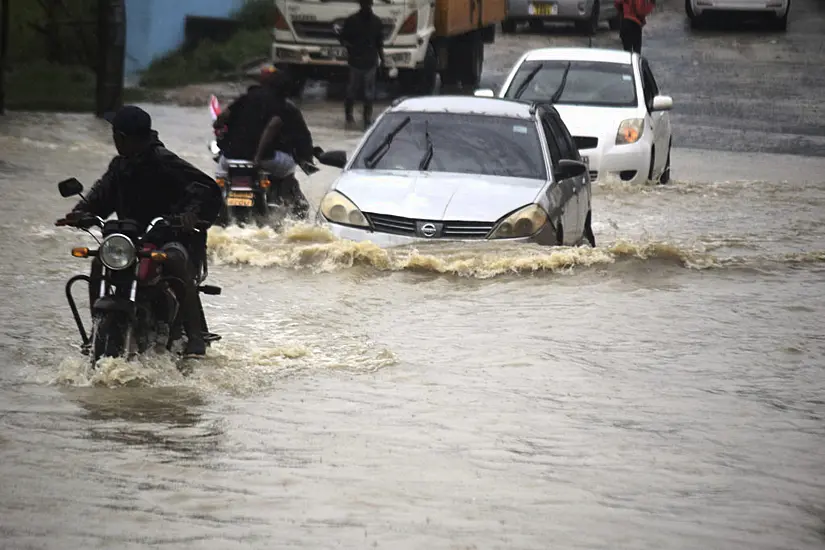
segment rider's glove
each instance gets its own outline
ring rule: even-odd
[[[188,211],[181,214],[180,217],[181,224],[186,231],[191,231],[195,229],[195,227],[199,220],[198,216],[194,212]]]

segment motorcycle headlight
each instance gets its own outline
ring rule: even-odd
[[[644,118],[634,118],[622,121],[619,126],[616,137],[615,144],[618,145],[636,143],[642,136],[644,129]]]
[[[359,227],[369,227],[369,224],[363,214],[352,201],[337,191],[331,191],[321,200],[320,210],[324,217],[328,220],[335,223]]]
[[[531,204],[507,216],[497,224],[488,238],[493,239],[516,238],[532,236],[540,230],[548,221],[548,216],[545,210],[539,204]]]
[[[136,257],[136,251],[132,242],[128,237],[118,234],[114,234],[103,240],[99,250],[99,257],[104,266],[112,270],[122,270],[130,266],[134,261]]]

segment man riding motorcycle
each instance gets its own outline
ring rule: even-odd
[[[227,170],[227,158],[253,161],[278,181],[280,194],[291,206],[292,214],[303,219],[308,215],[309,206],[295,176],[295,171],[298,166],[308,175],[318,170],[312,163],[315,152],[311,134],[300,111],[287,97],[289,78],[271,65],[261,70],[261,86],[251,86],[246,93],[234,101],[213,123],[213,128],[224,130],[217,143],[222,151],[219,163],[222,169]]]
[[[213,179],[167,149],[152,128],[150,115],[136,106],[124,106],[111,119],[114,142],[118,153],[100,180],[92,187],[85,200],[81,200],[62,221],[72,221],[90,215],[106,218],[114,212],[121,219],[133,219],[145,228],[157,216],[180,215],[186,233],[177,238],[177,242],[156,242],[168,255],[163,268],[168,274],[182,281],[185,287],[181,305],[182,324],[189,340],[184,353],[188,356],[204,356],[206,351],[204,338],[205,326],[199,292],[196,286],[197,270],[205,259],[206,247],[206,232],[194,233],[192,229],[199,220],[212,224],[217,218],[222,202],[221,189]],[[96,300],[102,274],[102,265],[98,258],[93,258],[90,287],[90,307]]]

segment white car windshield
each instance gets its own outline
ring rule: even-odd
[[[533,120],[493,116],[436,112],[395,112],[384,115],[352,164],[352,168],[461,173],[546,180],[546,173],[541,143]],[[387,136],[400,128],[387,147]],[[383,146],[384,154],[375,155]]]
[[[504,97],[532,101],[550,101],[554,94],[559,94],[555,103],[563,104],[611,107],[628,107],[637,105],[636,86],[632,66],[627,64],[587,61],[574,61],[555,60],[551,61],[526,61],[520,66]],[[567,77],[563,78],[568,66]]]

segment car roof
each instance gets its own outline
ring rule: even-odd
[[[597,61],[622,64],[631,64],[633,58],[632,54],[623,50],[600,48],[555,47],[554,47],[529,50],[526,55],[525,61],[551,61],[555,60],[568,61]]]
[[[427,96],[399,99],[391,107],[389,112],[435,112],[465,114],[476,114],[486,116],[497,116],[513,118],[531,119],[535,117],[531,102],[500,98],[492,98],[460,95],[462,96]]]

